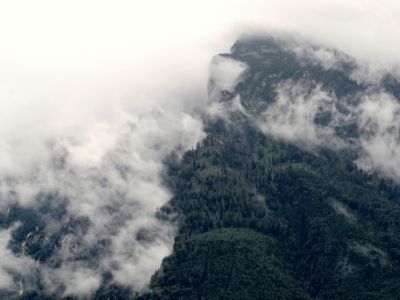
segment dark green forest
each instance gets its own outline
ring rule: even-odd
[[[326,69],[315,63],[299,59],[280,42],[272,38],[245,38],[238,41],[226,56],[245,62],[249,68],[231,96],[240,95],[243,106],[251,113],[247,116],[239,112],[232,113],[228,119],[204,117],[207,137],[193,149],[185,153],[181,159],[172,154],[165,163],[168,167],[164,175],[165,181],[174,195],[170,202],[157,212],[160,218],[173,219],[179,226],[172,255],[165,258],[159,269],[153,276],[148,290],[138,294],[116,285],[105,274],[103,286],[95,293],[94,299],[368,299],[398,299],[400,294],[400,189],[396,183],[378,173],[361,171],[354,162],[357,157],[357,147],[334,149],[322,145],[310,147],[285,141],[262,133],[255,124],[255,117],[275,101],[277,84],[286,80],[297,82],[308,80],[336,97],[338,104],[357,102],[359,94],[370,88],[349,78],[356,63],[347,57],[337,69]],[[16,220],[25,220],[14,236],[16,244],[35,227],[39,230],[48,205],[43,205],[43,211],[31,212],[15,207],[7,217],[2,216],[1,223],[4,227]],[[357,138],[361,133],[356,124],[351,122],[335,129],[337,135],[345,139]],[[30,243],[27,250],[32,257],[43,261],[52,250],[40,248],[40,241]],[[388,75],[383,79],[381,88],[397,97],[400,93],[400,84]],[[20,299],[48,299],[40,290],[24,294]],[[85,220],[71,220],[70,229],[74,226],[85,226]],[[64,206],[53,203],[52,212],[62,213]],[[319,119],[322,125],[330,121]],[[57,237],[52,244],[57,248]]]
[[[171,206],[182,216],[180,230],[172,256],[166,258],[159,272],[153,278],[148,299],[304,299],[310,298],[331,299],[373,299],[377,298],[394,299],[400,292],[399,270],[400,257],[399,204],[391,195],[378,178],[359,171],[345,153],[336,153],[327,149],[320,149],[315,153],[306,152],[292,145],[269,139],[252,129],[235,135],[221,124],[216,124],[208,138],[194,150],[186,154],[182,162],[171,169],[175,193]],[[346,213],[341,213],[337,206],[345,208]]]
[[[180,230],[176,240],[173,254],[165,259],[161,268],[153,277],[149,292],[140,299],[397,299],[400,294],[400,193],[396,184],[375,173],[364,173],[354,163],[357,149],[331,149],[324,147],[305,148],[261,133],[254,125],[252,118],[236,113],[231,116],[230,122],[221,119],[209,121],[207,127],[207,138],[193,150],[185,154],[182,161],[170,164],[168,178],[175,196],[166,210],[174,210],[180,217]],[[240,95],[243,105],[255,115],[275,99],[276,84],[284,80],[296,81],[310,79],[343,102],[357,101],[357,95],[366,90],[366,86],[351,79],[349,75],[355,64],[349,57],[340,68],[326,70],[320,65],[301,61],[274,39],[245,39],[237,42],[228,56],[246,62],[250,68],[245,77],[238,85],[235,92]],[[337,128],[337,133],[345,138],[360,135],[356,124],[349,124],[347,128]],[[381,85],[394,95],[398,87],[387,77]],[[264,77],[266,84],[258,84]]]

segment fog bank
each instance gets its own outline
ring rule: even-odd
[[[0,211],[6,215],[14,204],[37,211],[43,203],[43,194],[54,195],[54,207],[65,201],[66,207],[61,219],[46,215],[45,239],[62,231],[63,235],[59,249],[51,254],[53,263],[43,264],[35,261],[23,252],[13,253],[7,246],[17,226],[0,230],[0,251],[12,264],[0,262],[0,288],[18,292],[35,285],[37,280],[50,291],[66,295],[87,296],[100,286],[102,272],[110,272],[117,283],[139,290],[144,289],[163,258],[171,252],[176,229],[174,223],[154,217],[158,209],[173,197],[162,181],[165,160],[173,151],[179,156],[205,137],[199,113],[209,111],[210,101],[207,97],[207,83],[210,71],[209,62],[216,53],[227,52],[239,34],[271,30],[294,31],[303,36],[342,50],[366,64],[369,74],[378,74],[382,68],[395,69],[399,63],[397,51],[400,45],[400,4],[396,1],[331,1],[245,0],[188,2],[182,0],[162,1],[53,1],[47,0],[29,1],[17,0],[0,2]],[[284,137],[290,140],[304,132],[307,142],[315,143],[316,138],[331,134],[311,127],[310,121],[320,98],[329,106],[331,100],[318,89],[307,99],[296,88],[285,86],[272,114],[264,116],[275,120],[265,131],[274,133],[282,128],[291,128]],[[382,113],[393,106],[384,116],[393,121],[399,108],[385,96],[372,105],[367,98],[360,108],[366,128],[375,121],[377,134],[365,138],[365,155],[359,161],[360,166],[390,168],[385,159],[388,155],[398,162],[398,143],[386,134],[394,126],[376,120],[373,105],[380,105]],[[224,88],[230,88],[246,66],[222,63],[222,68],[210,68],[214,78]],[[329,67],[333,65],[326,53],[318,53]],[[84,259],[92,249],[99,249],[94,259]],[[296,128],[285,117],[300,124]],[[382,141],[391,147],[381,150]],[[243,110],[236,98],[237,110]],[[291,116],[281,115],[284,110]],[[397,170],[389,170],[397,176]]]

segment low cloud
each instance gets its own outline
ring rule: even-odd
[[[369,171],[377,170],[383,172],[383,174],[400,181],[400,126],[399,122],[400,112],[400,105],[399,101],[389,94],[384,92],[381,92],[365,96],[357,109],[359,116],[359,125],[362,129],[362,134],[360,141],[362,149],[362,156],[357,160],[357,164],[362,168]]]
[[[237,112],[248,115],[240,100],[240,96],[235,93],[235,87],[242,79],[248,67],[245,63],[239,61],[225,55],[215,55],[210,63],[208,86],[208,102],[205,111],[210,118],[222,118],[229,122],[230,122],[230,115],[235,112]]]
[[[6,290],[12,294],[10,295],[20,295],[24,292],[24,287],[32,287],[35,283],[35,276],[38,274],[34,271],[37,271],[35,261],[30,258],[23,255],[15,255],[8,246],[12,238],[12,231],[18,227],[18,224],[14,224],[14,226],[6,230],[0,230],[0,254],[1,258],[0,265],[0,289]]]
[[[78,1],[58,2],[49,0],[27,1],[3,1],[0,5],[0,34],[2,38],[0,55],[0,211],[6,215],[14,204],[36,211],[45,204],[51,209],[66,208],[60,216],[44,215],[44,245],[51,242],[51,236],[63,233],[59,246],[45,264],[33,261],[28,254],[11,251],[8,246],[13,240],[14,226],[0,231],[2,260],[0,264],[0,287],[9,290],[21,291],[20,280],[24,290],[35,284],[30,278],[33,273],[50,292],[87,296],[98,287],[104,272],[110,272],[117,282],[139,290],[145,287],[164,256],[170,254],[176,229],[174,223],[154,217],[158,209],[173,196],[162,182],[163,162],[173,151],[180,155],[205,137],[197,112],[221,112],[226,103],[215,104],[223,90],[231,90],[246,67],[242,63],[218,56],[211,67],[211,76],[217,84],[217,93],[208,100],[207,91],[210,58],[218,53],[227,52],[240,33],[269,29],[295,31],[305,36],[345,51],[356,58],[367,62],[369,72],[360,71],[359,78],[374,78],[377,69],[392,68],[398,63],[399,35],[400,6],[395,0],[383,4],[372,1],[308,1],[296,2],[288,0],[253,1],[235,0],[230,2],[206,0],[195,4],[180,0],[167,1]],[[323,128],[310,122],[323,109],[335,110],[332,97],[317,88],[310,91],[286,84],[280,87],[279,98],[259,123],[264,132],[277,135],[289,141],[297,141],[302,138],[313,145],[331,138],[333,123]],[[380,107],[369,108],[360,105],[361,124],[372,133],[362,139],[364,154],[358,162],[360,166],[381,168],[396,176],[397,172],[384,161],[385,154],[397,161],[396,125],[382,123],[369,114]],[[313,60],[322,62],[326,68],[339,66],[331,51],[310,49],[305,51],[298,49],[298,55],[312,56]],[[235,96],[229,110],[246,114],[239,97]],[[386,143],[389,147],[381,150],[379,143]],[[384,115],[392,121],[393,112]]]
[[[277,98],[259,118],[257,124],[263,133],[274,136],[287,141],[301,143],[308,146],[316,146],[323,145],[327,146],[338,147],[344,143],[339,138],[335,136],[334,127],[338,120],[339,115],[336,111],[335,102],[338,100],[324,92],[320,86],[316,87],[307,87],[308,82],[301,82],[297,83],[289,82],[283,82],[277,88]],[[328,123],[323,126],[319,125],[315,122],[318,115],[329,114],[334,117]]]
[[[110,272],[116,282],[139,291],[145,288],[155,270],[160,266],[162,259],[171,253],[176,229],[173,222],[164,221],[156,217],[156,211],[169,201],[172,195],[162,182],[163,162],[172,152],[180,155],[197,144],[204,136],[201,122],[186,113],[159,108],[134,117],[121,112],[108,124],[96,124],[85,134],[83,139],[65,138],[53,141],[49,149],[47,158],[13,180],[6,193],[2,195],[3,206],[7,207],[7,195],[14,194],[20,205],[35,210],[40,204],[39,194],[55,195],[51,202],[67,201],[67,210],[61,219],[49,220],[45,232],[47,239],[51,239],[53,235],[62,234],[60,246],[47,261],[57,261],[56,267],[49,263],[39,263],[42,279],[50,292],[67,295],[88,295],[99,287],[102,273]],[[1,265],[4,283],[2,287],[9,287],[12,280],[7,269]],[[76,227],[67,231],[68,226]],[[21,261],[31,259],[22,257]],[[0,231],[4,234],[10,231]],[[4,240],[4,246],[9,243]],[[97,254],[91,254],[95,250]]]
[[[233,92],[236,85],[240,79],[240,75],[247,69],[247,65],[244,63],[233,59],[227,56],[217,55],[212,59],[210,64],[209,79],[209,88],[210,92],[219,93],[223,91]],[[212,99],[212,93],[210,96]]]
[[[309,88],[309,82],[293,82],[287,81],[277,86],[277,97],[258,118],[257,125],[263,133],[289,142],[293,142],[307,148],[322,146],[337,149],[346,147],[354,149],[359,154],[355,163],[362,169],[368,172],[377,172],[386,177],[392,178],[399,182],[400,178],[400,126],[398,120],[400,116],[400,105],[399,100],[389,93],[383,90],[373,91],[368,90],[355,96],[358,100],[351,104],[342,99],[338,99],[322,90],[320,86]],[[357,136],[338,136],[336,129],[346,124],[353,124],[357,129]],[[319,123],[318,118],[328,116],[327,122]],[[342,110],[335,108],[339,104]]]

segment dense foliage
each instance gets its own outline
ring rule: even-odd
[[[139,296],[128,289],[115,285],[109,275],[105,274],[103,284],[94,297],[98,299],[357,299],[397,299],[400,294],[400,193],[398,185],[375,174],[368,174],[358,169],[354,162],[356,155],[353,149],[332,150],[326,147],[306,147],[286,142],[261,133],[254,124],[254,118],[238,113],[229,115],[229,121],[223,118],[211,118],[206,121],[207,138],[193,150],[187,152],[180,161],[172,155],[167,161],[168,169],[165,179],[174,195],[171,201],[157,213],[162,217],[175,218],[179,226],[172,255],[164,259],[163,264],[153,277],[149,289]],[[284,45],[273,39],[245,39],[237,42],[228,56],[245,62],[250,67],[234,92],[240,95],[244,106],[254,116],[275,100],[277,84],[285,80],[301,81],[306,79],[316,84],[342,101],[353,101],[359,92],[369,88],[366,84],[359,83],[348,77],[355,64],[347,56],[339,67],[328,69],[306,60],[301,60]],[[14,206],[7,215],[0,215],[0,226],[7,227],[18,220],[23,224],[14,232],[12,248],[18,254],[21,243],[25,243],[27,254],[38,260],[47,260],[55,250],[59,241],[57,233],[47,241],[41,233],[44,219],[51,213],[52,218],[65,209],[61,204],[49,204],[53,198],[44,198],[42,208],[34,212]],[[400,93],[400,86],[396,79],[386,76],[382,87],[397,97]],[[60,232],[85,229],[85,219],[70,220],[68,228],[60,228]],[[357,137],[357,128],[340,128],[342,137]],[[23,299],[46,299],[42,293],[35,291],[23,295]],[[95,249],[83,259],[96,259]],[[37,233],[27,240],[26,235],[33,231]]]
[[[174,254],[165,260],[161,269],[154,277],[152,283],[153,294],[147,297],[165,299],[227,299],[354,298],[394,298],[400,291],[400,242],[400,203],[384,197],[379,180],[358,170],[346,153],[338,153],[325,149],[312,152],[268,138],[254,130],[232,135],[231,128],[223,128],[215,124],[207,139],[194,150],[187,153],[181,164],[173,167],[171,171],[175,184],[175,196],[170,204],[183,216],[180,233],[176,240]],[[234,275],[243,277],[231,277],[226,274],[232,268]],[[260,245],[262,239],[270,242],[269,246]],[[243,232],[246,232],[246,242],[243,246]],[[228,288],[237,289],[241,293],[235,293]]]
[[[374,174],[367,174],[358,169],[354,163],[356,154],[353,149],[332,150],[325,147],[306,147],[284,142],[260,133],[252,123],[252,119],[239,114],[232,114],[228,123],[221,119],[209,121],[207,129],[208,137],[195,149],[188,152],[180,163],[170,163],[169,179],[175,195],[170,204],[173,210],[182,217],[173,255],[165,259],[162,267],[152,280],[150,292],[142,297],[149,299],[376,299],[396,299],[400,293],[400,195],[397,185]],[[275,100],[277,84],[285,80],[301,81],[306,79],[337,97],[338,101],[355,101],[359,92],[367,90],[367,85],[354,81],[349,75],[355,63],[346,57],[341,65],[334,69],[326,69],[320,65],[296,58],[295,54],[273,39],[245,40],[236,42],[229,56],[246,62],[249,68],[242,82],[238,84],[235,92],[240,95],[244,106],[255,115]],[[399,83],[385,79],[382,87],[395,95]],[[344,138],[358,135],[345,127],[340,133]]]

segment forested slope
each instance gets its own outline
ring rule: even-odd
[[[255,116],[275,101],[277,84],[286,80],[308,83],[334,95],[339,104],[359,101],[358,95],[369,88],[368,84],[355,82],[349,75],[355,64],[347,56],[340,68],[326,69],[319,64],[301,60],[272,38],[238,41],[229,56],[246,62],[250,69],[229,98],[239,95],[243,106],[253,114],[235,112],[224,118],[209,119],[207,125],[207,138],[195,149],[186,153],[181,162],[170,161],[169,180],[175,196],[166,210],[178,213],[180,226],[173,254],[165,259],[160,271],[152,277],[151,292],[141,297],[150,299],[396,299],[400,293],[400,205],[397,185],[391,179],[383,179],[382,174],[364,172],[355,164],[358,146],[336,148],[320,145],[309,147],[303,143],[289,142],[261,132],[256,125]],[[341,126],[334,129],[346,142],[360,135],[361,129],[351,123],[352,132]],[[330,122],[320,118],[321,127]]]
[[[391,127],[383,133],[379,131],[379,124],[365,118],[365,110],[362,105],[383,94],[394,106],[400,94],[400,83],[388,73],[375,82],[357,78],[357,62],[338,51],[308,44],[285,37],[247,37],[236,42],[230,53],[217,56],[230,61],[239,61],[247,66],[232,90],[218,89],[218,83],[210,79],[210,105],[218,105],[203,114],[206,138],[182,157],[171,154],[166,161],[165,183],[174,195],[170,202],[157,212],[158,217],[176,223],[178,228],[173,253],[165,258],[159,270],[155,273],[147,290],[139,293],[115,284],[110,273],[103,274],[102,286],[93,297],[97,299],[398,299],[400,294],[400,190],[396,179],[382,169],[364,168],[368,152],[368,142],[377,136],[395,132],[397,127]],[[83,218],[71,219],[48,240],[44,232],[45,220],[64,215],[63,201],[55,201],[58,195],[43,195],[43,204],[36,212],[12,206],[7,215],[0,215],[0,226],[7,228],[18,221],[22,224],[13,234],[11,246],[16,254],[22,251],[38,261],[46,261],[57,266],[57,261],[51,259],[65,233],[75,234],[85,230],[88,221]],[[20,299],[52,299],[43,290],[25,292]],[[98,245],[80,259],[90,263],[106,245]]]

